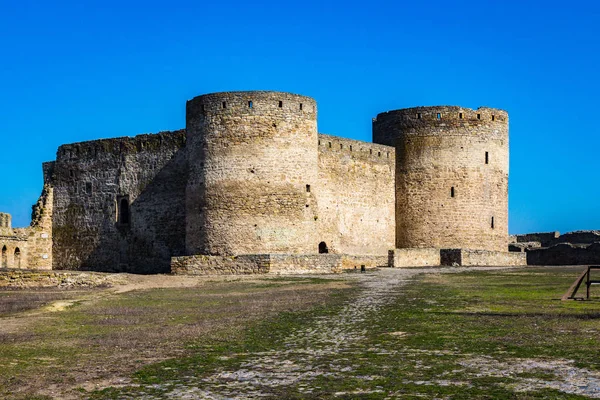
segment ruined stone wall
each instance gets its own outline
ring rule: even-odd
[[[523,266],[527,265],[526,253],[499,251],[476,250],[470,249],[441,249],[440,252],[441,265],[446,266],[496,266],[500,267],[513,266]]]
[[[190,173],[186,194],[187,222],[187,239],[186,250],[188,254],[227,255],[269,253],[316,253],[318,244],[315,240],[318,210],[313,189],[317,184],[317,148],[316,103],[312,98],[286,93],[254,91],[209,94],[197,97],[187,103],[187,151]]]
[[[600,242],[600,231],[596,230],[590,230],[586,231],[576,231],[570,232],[563,234],[548,242],[541,246],[549,246],[560,243],[583,244],[590,244]]]
[[[53,269],[138,272],[139,273],[168,272],[170,268],[170,257],[185,254],[185,187],[187,179],[187,168],[184,154],[185,140],[184,130],[148,135],[111,139],[64,145],[59,148],[52,176],[53,192]]]
[[[526,253],[527,261],[527,265],[600,265],[600,243],[596,242],[589,245],[576,245],[568,243],[560,243],[547,248],[528,249]]]
[[[12,215],[5,213],[0,213],[0,268],[7,268],[22,269],[27,268],[27,236],[20,230],[13,230],[12,225]]]
[[[373,142],[396,147],[396,248],[464,248],[501,251],[507,251],[508,229],[508,116],[505,111],[487,108],[474,110],[457,107],[420,107],[380,113],[373,122]]]
[[[517,244],[518,243],[539,242],[541,246],[545,247],[549,245],[553,242],[560,237],[560,233],[556,231],[552,232],[532,233],[526,234],[514,235]]]
[[[395,149],[391,147],[327,135],[319,134],[318,146],[319,154],[318,184],[314,189],[319,208],[318,219],[318,235],[314,236],[314,242],[324,242],[329,252],[362,255],[379,255],[386,256],[389,249],[394,247],[395,237],[395,196],[394,185]]]

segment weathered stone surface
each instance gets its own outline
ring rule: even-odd
[[[187,169],[184,155],[185,131],[176,131],[149,135],[92,141],[60,146],[51,181],[54,188],[53,236],[54,242],[54,269],[60,269],[147,273],[169,272],[170,257],[185,254],[185,185],[187,181]],[[127,221],[120,221],[121,214],[127,212]]]
[[[204,275],[236,275],[272,273],[276,274],[305,273],[331,273],[340,272],[342,268],[342,256],[331,254],[309,254],[305,255],[297,254],[265,254],[251,255],[247,254],[238,256],[220,256],[198,255],[172,258],[172,273],[177,274]]]
[[[373,122],[373,142],[396,147],[396,248],[461,248],[506,251],[508,238],[508,114],[503,110],[484,108],[474,110],[457,107],[418,107],[387,112],[378,115]]]
[[[441,265],[448,266],[519,266],[526,265],[526,253],[520,253],[501,251],[473,250],[471,249],[440,249]]]
[[[539,242],[542,247],[546,247],[556,241],[560,237],[560,233],[556,231],[552,232],[533,233],[514,235],[515,242],[518,243]]]
[[[430,248],[411,248],[409,249],[395,249],[389,251],[389,259],[390,267],[399,268],[434,266],[441,266],[440,249]]]
[[[527,260],[527,264],[532,265],[600,265],[600,242],[596,242],[588,245],[582,244],[560,243],[547,248],[528,249],[526,253]]]
[[[319,164],[318,181],[315,192],[318,205],[318,242],[324,242],[330,252],[360,255],[375,255],[386,256],[389,249],[394,247],[395,237],[395,222],[393,217],[395,208],[394,174],[395,168],[395,149],[391,147],[320,134],[318,144],[318,160]]]
[[[440,260],[439,248],[507,251],[508,115],[505,111],[487,108],[473,110],[456,107],[423,107],[380,113],[373,123],[374,144],[317,133],[317,105],[313,98],[288,93],[256,91],[216,93],[199,96],[187,102],[185,130],[61,145],[55,162],[44,163],[44,191],[33,211],[33,222],[29,228],[11,229],[8,216],[0,214],[0,249],[6,247],[3,265],[39,268],[147,273],[182,272],[209,274],[339,270],[387,265],[389,259],[395,265],[432,265]],[[469,258],[485,260],[479,253],[459,253],[460,262],[469,262]],[[519,257],[506,256],[509,263]],[[387,250],[398,248],[390,257]]]

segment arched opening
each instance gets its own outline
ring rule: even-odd
[[[21,267],[21,252],[19,248],[18,247],[15,249],[14,256],[14,267],[20,269]]]
[[[3,246],[1,256],[1,267],[4,268],[8,268],[8,262],[7,247],[5,246]]]
[[[130,222],[130,215],[129,202],[127,198],[121,198],[119,202],[119,217],[118,222],[121,224],[129,224]]]
[[[327,254],[329,251],[326,243],[324,242],[320,242],[318,246],[319,248],[319,254]]]

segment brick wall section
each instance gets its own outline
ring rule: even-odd
[[[184,130],[148,135],[101,140],[65,145],[59,147],[53,175],[54,195],[53,208],[53,263],[54,269],[137,272],[142,273],[169,272],[171,256],[183,255],[185,250],[185,187],[187,179],[187,168],[184,154],[185,140]],[[119,209],[129,203],[129,223],[121,223],[118,219]]]
[[[319,134],[318,148],[319,152],[319,166],[318,183],[314,189],[319,207],[318,220],[318,234],[315,238],[314,249],[317,249],[317,242],[325,242],[330,253],[377,255],[386,256],[389,249],[394,247],[395,237],[394,217],[395,207],[394,173],[395,169],[395,151],[393,147]]]
[[[309,253],[317,251],[314,235],[317,229],[316,217],[318,213],[314,192],[307,190],[307,184],[313,189],[317,184],[317,147],[316,102],[311,98],[287,93],[254,91],[242,92],[216,93],[197,97],[187,103],[187,150],[190,169],[190,176],[186,191],[187,221],[187,254],[228,255],[266,253]]]
[[[396,146],[396,248],[466,248],[499,251],[507,251],[508,234],[508,114],[502,110],[487,108],[474,110],[457,107],[443,106],[405,109],[379,114],[373,122],[373,142]]]

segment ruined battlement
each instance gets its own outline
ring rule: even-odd
[[[0,213],[0,229],[5,229],[9,230],[12,229],[12,217],[10,214],[6,213]]]
[[[142,134],[131,137],[121,137],[109,139],[103,139],[62,145],[57,149],[57,162],[76,162],[80,160],[94,158],[103,153],[107,153],[117,155],[132,154],[142,152],[148,150],[157,150],[164,146],[169,147],[173,145],[181,147],[185,147],[185,130],[178,130],[174,131],[165,131],[154,134]]]

